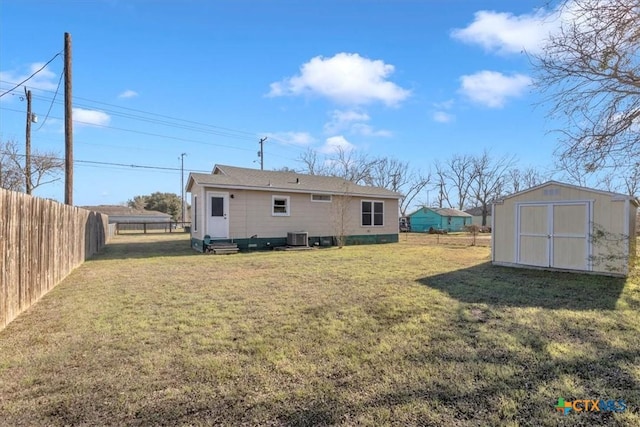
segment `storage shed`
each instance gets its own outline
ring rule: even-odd
[[[492,262],[497,265],[532,267],[589,272],[610,275],[626,276],[635,258],[635,225],[638,202],[630,196],[566,184],[554,181],[550,181],[543,184],[505,197],[492,205]]]

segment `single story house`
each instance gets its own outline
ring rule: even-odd
[[[227,242],[235,244],[240,250],[269,248],[291,244],[293,238],[296,244],[315,245],[352,244],[397,242],[399,233],[398,218],[400,194],[383,188],[358,185],[337,177],[301,174],[292,172],[269,171],[221,165],[216,165],[211,174],[190,172],[185,190],[191,194],[191,244],[194,249],[204,251],[208,242]]]
[[[636,257],[635,221],[638,204],[637,200],[627,195],[577,186],[553,181],[548,182],[505,197],[495,202],[492,208],[492,263],[499,265],[531,267],[576,271],[625,276]]]
[[[409,214],[411,227],[411,231],[416,232],[428,232],[432,230],[444,230],[450,232],[464,231],[464,227],[471,224],[472,216],[457,209],[449,208],[423,207]]]
[[[471,223],[473,225],[483,226],[483,210],[482,206],[478,206],[470,209],[465,210],[464,212],[472,216]],[[491,226],[491,205],[488,205],[487,208],[486,221],[485,226]]]

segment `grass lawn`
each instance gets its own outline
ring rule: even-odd
[[[640,277],[624,279],[491,267],[489,248],[480,246],[424,245],[423,236],[403,233],[398,244],[359,246],[292,252],[263,252],[221,256],[198,254],[190,249],[187,237],[181,234],[117,236],[102,253],[82,266],[38,303],[0,332],[0,425],[429,425],[441,426],[640,425]],[[571,411],[566,417],[553,408],[561,397],[568,401],[576,399],[624,399],[628,407],[624,413]]]

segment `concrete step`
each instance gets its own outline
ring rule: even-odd
[[[212,251],[215,254],[234,254],[238,252],[239,250],[237,247],[235,248],[213,248]]]
[[[240,250],[235,243],[223,242],[213,242],[207,246],[205,251],[208,253],[221,254],[231,254],[236,253]]]

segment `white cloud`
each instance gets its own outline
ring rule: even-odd
[[[486,50],[504,54],[513,53],[519,53],[525,50],[531,53],[539,53],[543,43],[547,38],[550,32],[554,31],[559,27],[558,12],[541,9],[530,14],[514,15],[510,13],[505,13],[483,10],[475,13],[473,22],[463,29],[456,29],[451,32],[452,37],[468,44],[474,44],[482,46]]]
[[[455,118],[453,115],[448,113],[444,111],[437,111],[433,113],[432,117],[434,121],[441,123],[447,123],[452,122]]]
[[[278,132],[274,133],[266,133],[265,135],[270,138],[276,141],[287,145],[306,146],[311,144],[315,141],[313,137],[308,133],[304,132]]]
[[[518,74],[508,76],[498,72],[485,70],[471,75],[465,75],[461,77],[461,85],[460,92],[474,102],[493,108],[498,108],[503,107],[508,98],[521,96],[533,81],[529,76]]]
[[[376,130],[366,122],[370,121],[370,117],[367,113],[353,110],[349,110],[345,111],[341,110],[335,110],[330,113],[330,121],[324,125],[324,132],[328,134],[336,134],[344,131],[365,136],[386,137],[393,135],[390,131],[382,130]]]
[[[446,101],[432,104],[436,110],[432,114],[432,119],[437,122],[442,123],[449,123],[455,120],[455,116],[447,111],[451,110],[453,108],[455,103],[453,99],[451,99]]]
[[[355,123],[362,122],[366,122],[370,120],[370,116],[365,113],[352,110],[342,111],[344,110],[334,110],[328,114],[330,114],[330,120],[324,126],[325,133],[334,134],[350,128]]]
[[[101,111],[78,108],[73,108],[73,121],[79,125],[86,125],[105,126],[109,124],[111,117],[107,114]]]
[[[355,145],[349,142],[345,137],[340,135],[341,136],[334,136],[326,139],[325,144],[320,148],[319,152],[326,154],[332,154],[337,152],[341,150],[346,152],[351,151],[355,149]]]
[[[448,110],[452,109],[455,103],[454,99],[449,99],[449,100],[433,104],[436,109],[447,110]]]
[[[45,63],[32,63],[24,70],[20,70],[0,71],[0,79],[2,81],[0,89],[0,93],[10,89],[17,84],[28,78],[32,74],[40,69]],[[56,90],[58,83],[58,79],[56,74],[47,67],[40,71],[24,84],[28,89]],[[25,91],[21,88],[17,88],[13,93],[22,95]],[[10,97],[6,96],[2,99]]]
[[[130,98],[137,97],[139,94],[135,91],[128,89],[118,95],[118,98]]]
[[[351,128],[352,133],[364,136],[377,137],[390,137],[394,134],[390,131],[382,129],[376,130],[371,126],[367,124],[361,123],[355,123]]]
[[[274,97],[281,96],[318,95],[329,99],[335,102],[348,105],[363,105],[375,102],[381,102],[390,106],[395,106],[410,96],[410,91],[402,88],[394,83],[387,80],[395,69],[393,65],[387,64],[380,60],[372,60],[364,58],[357,54],[339,53],[332,57],[328,58],[320,56],[315,57],[301,66],[300,74],[271,84],[268,96]]]

